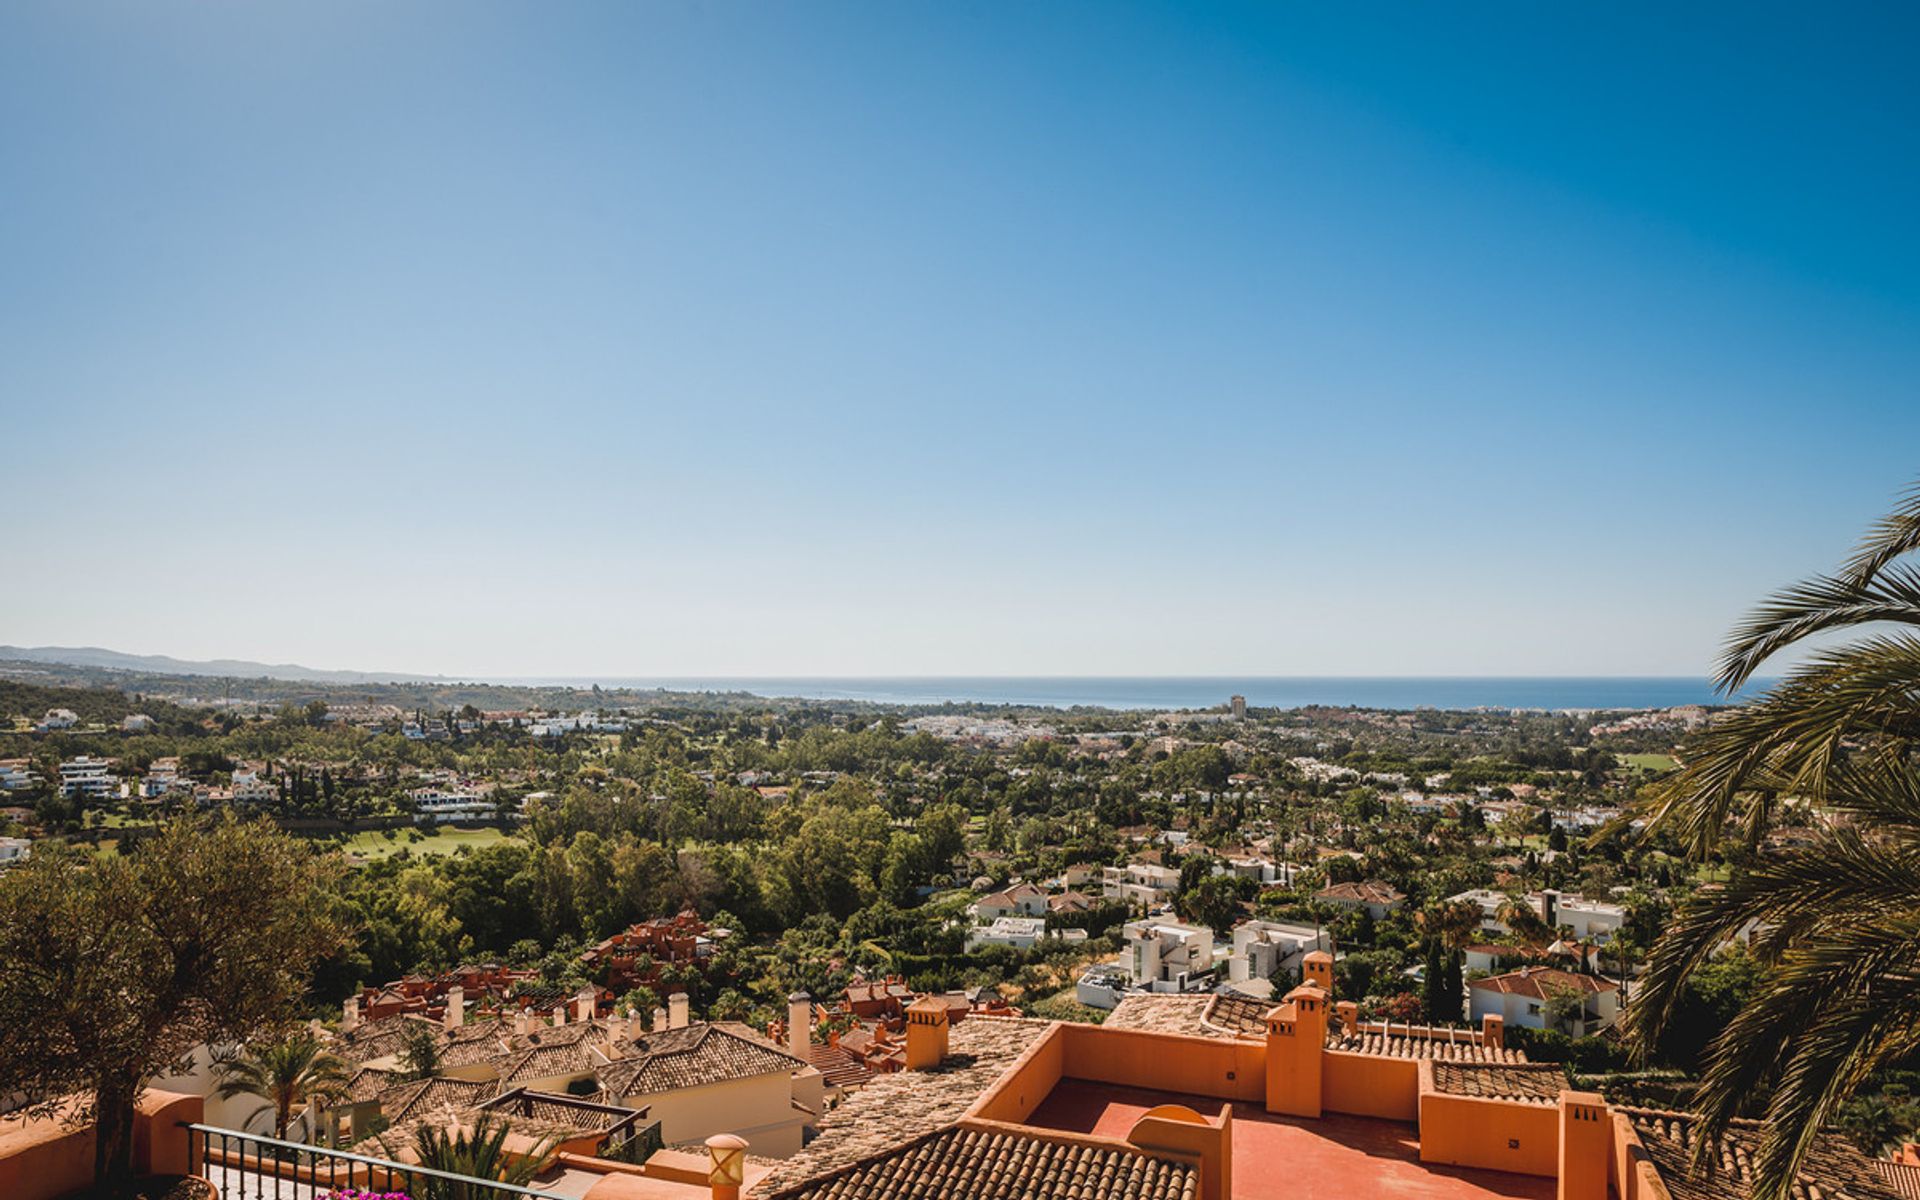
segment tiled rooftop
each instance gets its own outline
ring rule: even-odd
[[[1010,1133],[950,1128],[913,1140],[891,1151],[769,1194],[763,1184],[756,1194],[788,1200],[951,1200],[956,1197],[992,1200],[1192,1200],[1197,1190],[1197,1172],[1193,1167],[1120,1149],[1067,1144]]]
[[[1752,1162],[1758,1150],[1759,1128],[1755,1121],[1735,1121],[1709,1155],[1711,1173],[1693,1174],[1690,1169],[1690,1156],[1697,1137],[1697,1120],[1692,1114],[1646,1109],[1626,1109],[1626,1113],[1675,1200],[1744,1200],[1748,1196]],[[1889,1172],[1856,1149],[1842,1136],[1831,1134],[1817,1140],[1791,1190],[1792,1200],[1900,1200],[1901,1193]]]
[[[1432,1066],[1435,1089],[1441,1093],[1556,1105],[1561,1092],[1570,1086],[1564,1067],[1554,1063],[1483,1063],[1446,1061],[1435,1061]]]
[[[1483,1044],[1470,1030],[1369,1024],[1351,1033],[1330,1034],[1328,1045],[1330,1049],[1390,1057],[1485,1063],[1524,1063],[1528,1061],[1524,1052],[1516,1048],[1504,1048]]]
[[[790,1072],[804,1068],[807,1064],[740,1023],[702,1023],[681,1029],[646,1035],[622,1047],[627,1057],[602,1072],[602,1081],[609,1093],[621,1096],[635,1096],[777,1072]]]
[[[770,1194],[831,1173],[892,1150],[902,1143],[937,1132],[955,1122],[1049,1026],[1048,1022],[1028,1019],[975,1016],[950,1029],[949,1054],[938,1071],[880,1075],[822,1119],[819,1136],[762,1182],[758,1195]]]
[[[1138,1030],[1157,1033],[1222,1038],[1233,1036],[1229,1031],[1207,1025],[1203,1019],[1214,997],[1202,994],[1132,994],[1124,997],[1102,1024],[1107,1028]]]

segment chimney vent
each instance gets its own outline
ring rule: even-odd
[[[668,997],[669,1013],[669,1027],[673,1029],[687,1028],[689,1022],[689,1008],[690,998],[686,992],[675,992]]]
[[[456,985],[448,990],[445,997],[444,1027],[449,1031],[463,1027],[465,1006],[463,987]]]
[[[948,1005],[936,997],[922,996],[906,1008],[906,1068],[911,1071],[937,1070],[948,1051]]]
[[[810,995],[804,991],[796,991],[788,997],[787,1036],[789,1053],[804,1060],[807,1056],[807,1051],[810,1040],[812,1021],[812,1003]]]

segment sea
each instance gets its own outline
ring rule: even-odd
[[[750,694],[762,697],[855,701],[894,705],[984,704],[1059,708],[1092,707],[1122,710],[1204,709],[1225,705],[1233,694],[1244,696],[1249,707],[1286,709],[1317,705],[1402,710],[1427,708],[1571,711],[1647,709],[1733,703],[1764,690],[1770,681],[1758,681],[1732,698],[1717,692],[1707,679],[1690,677],[1542,677],[1072,676],[940,677],[584,678],[541,681],[571,685]]]

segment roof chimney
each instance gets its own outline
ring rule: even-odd
[[[1600,1094],[1565,1090],[1560,1093],[1558,1104],[1559,1128],[1557,1200],[1607,1200],[1612,1125],[1607,1104]]]
[[[445,1001],[444,1027],[450,1031],[463,1027],[465,1005],[463,987],[455,985],[446,992]]]
[[[584,986],[575,998],[580,1022],[590,1022],[596,1014],[597,1004],[597,997],[594,989],[591,985]]]
[[[567,1005],[563,1002],[555,1006],[552,1016],[552,1024],[556,1027],[561,1027],[567,1025]]]
[[[712,1200],[738,1200],[744,1180],[745,1158],[748,1143],[736,1135],[723,1133],[711,1136],[705,1140],[710,1156],[709,1178]]]
[[[1359,1024],[1358,1017],[1358,1004],[1350,1000],[1341,1000],[1334,1005],[1334,1009],[1339,1021],[1342,1032],[1349,1035],[1357,1033]]]
[[[651,1029],[655,1032],[662,1032],[668,1028],[667,1011],[664,1007],[656,1006],[653,1013]]]
[[[906,1007],[906,1068],[911,1071],[937,1070],[948,1051],[948,1006],[937,997],[923,996]]]
[[[810,995],[803,990],[792,993],[788,998],[787,1037],[789,1051],[797,1057],[806,1060],[812,1025],[812,1003]]]
[[[359,1009],[360,1003],[358,996],[348,998],[344,1001],[341,1028],[342,1032],[350,1032],[356,1028],[359,1023],[360,1017]]]
[[[1303,956],[1303,982],[1317,986],[1323,990],[1331,997],[1334,992],[1333,966],[1335,961],[1332,955],[1323,950],[1314,950]]]
[[[669,1027],[673,1029],[687,1028],[689,1021],[689,995],[684,992],[675,992],[668,997],[669,1013]]]

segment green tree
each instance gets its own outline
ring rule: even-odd
[[[413,1080],[429,1079],[440,1072],[442,1060],[442,1048],[436,1028],[427,1022],[416,1022],[405,1032],[401,1063],[406,1078]]]
[[[333,891],[337,863],[321,859],[265,822],[244,823],[230,815],[218,818],[181,817],[127,855],[95,858],[51,845],[0,878],[0,1035],[0,1092],[37,1097],[33,1109],[50,1115],[64,1096],[79,1092],[83,1101],[73,1118],[96,1124],[95,1171],[102,1181],[130,1174],[135,1101],[149,1080],[176,1066],[200,1044],[242,1042],[294,1015],[318,960],[340,947],[349,932]]]
[[[267,1100],[274,1111],[274,1137],[284,1139],[295,1109],[313,1100],[330,1100],[345,1094],[348,1076],[346,1063],[327,1049],[308,1029],[298,1028],[247,1046],[235,1056],[217,1063],[218,1094],[225,1099],[248,1094]]]
[[[1696,972],[1721,945],[1758,925],[1755,951],[1765,971],[1751,997],[1707,1046],[1695,1104],[1702,1114],[1704,1145],[1756,1096],[1764,1096],[1764,1123],[1750,1181],[1753,1200],[1780,1200],[1825,1126],[1875,1073],[1920,1049],[1920,778],[1909,751],[1920,723],[1920,572],[1905,558],[1920,546],[1920,487],[1873,530],[1844,568],[1777,593],[1733,632],[1720,664],[1719,683],[1731,693],[1781,654],[1817,634],[1824,643],[1767,692],[1688,741],[1682,767],[1653,788],[1644,810],[1655,834],[1677,834],[1697,858],[1715,852],[1731,822],[1752,854],[1724,889],[1700,894],[1678,912],[1654,947],[1645,984],[1629,1015],[1629,1030],[1643,1056],[1659,1048]],[[1800,848],[1772,851],[1761,844],[1769,824],[1809,803],[1826,805],[1844,820],[1814,826]],[[1863,633],[1868,624],[1893,624],[1894,632]]]
[[[535,1178],[554,1145],[548,1138],[522,1150],[510,1150],[505,1143],[512,1130],[511,1121],[483,1112],[471,1126],[445,1127],[436,1122],[425,1122],[415,1127],[412,1145],[404,1148],[381,1143],[391,1158],[404,1149],[423,1168],[476,1179],[526,1186]],[[497,1193],[484,1185],[424,1177],[413,1184],[412,1200],[491,1200]]]

